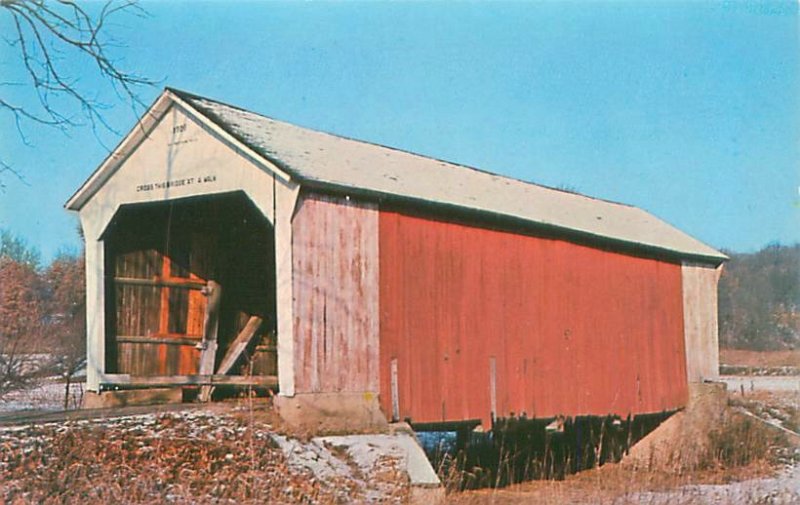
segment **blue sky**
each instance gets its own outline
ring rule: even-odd
[[[800,242],[800,46],[797,4],[715,2],[599,3],[306,3],[145,1],[146,17],[122,16],[113,25],[114,36],[126,45],[113,51],[121,66],[161,81],[159,86],[141,89],[142,100],[150,104],[164,84],[214,98],[301,125],[400,148],[551,186],[566,186],[587,194],[640,206],[715,247],[751,252],[771,242]],[[111,133],[77,127],[68,134],[29,125],[23,129],[33,148],[23,145],[8,113],[0,113],[0,155],[25,175],[27,185],[5,176],[6,190],[0,194],[0,225],[27,239],[48,261],[60,248],[78,249],[77,219],[62,209],[63,203],[103,159],[120,138]],[[106,114],[117,130],[125,133],[136,121],[129,107],[121,103],[85,62],[63,55],[80,84],[116,106]],[[0,75],[9,80],[22,78],[13,48],[0,44]],[[5,87],[1,95],[24,104],[31,100],[24,89]],[[0,19],[0,29],[7,33],[9,19]]]

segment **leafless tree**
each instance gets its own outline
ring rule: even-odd
[[[42,323],[44,312],[40,294],[42,285],[34,265],[21,262],[4,255],[0,255],[0,401],[9,393],[29,388],[41,378],[43,367],[41,357],[42,349]]]
[[[80,394],[73,393],[73,386],[77,374],[86,367],[86,352],[85,333],[78,333],[75,327],[64,329],[62,324],[55,347],[51,352],[51,360],[47,365],[47,370],[57,375],[64,385],[63,410],[70,409],[70,400],[72,396],[72,407],[79,407],[82,395],[82,389]]]
[[[54,260],[44,273],[45,281],[49,288],[48,312],[49,316],[47,331],[51,338],[50,354],[52,361],[49,365],[49,369],[64,381],[64,410],[68,409],[72,383],[77,373],[83,369],[86,363],[86,336],[84,265],[84,257],[63,255]]]
[[[39,264],[38,253],[23,240],[0,228],[0,403],[10,394],[25,391],[56,375],[64,384],[64,409],[70,407],[70,397],[76,374],[84,368],[86,361],[85,332],[86,326],[85,311],[84,256],[63,252],[44,269]]]
[[[19,82],[0,82],[0,109],[11,115],[23,144],[30,145],[24,131],[25,122],[49,126],[65,131],[76,126],[89,124],[96,136],[99,128],[115,131],[104,116],[110,105],[96,98],[96,90],[88,89],[81,83],[81,76],[75,74],[74,65],[65,65],[64,56],[70,56],[72,62],[80,60],[91,62],[98,73],[110,83],[119,98],[133,107],[135,112],[145,107],[136,91],[142,86],[155,84],[150,80],[137,74],[123,70],[108,52],[119,45],[108,32],[113,20],[125,12],[140,16],[145,14],[135,0],[109,0],[102,4],[79,3],[71,0],[0,0],[0,12],[9,17],[11,32],[5,35],[5,42],[15,50],[22,63],[24,78]],[[35,93],[34,106],[15,103],[1,89],[22,86]],[[0,152],[0,186],[4,174],[21,175]]]

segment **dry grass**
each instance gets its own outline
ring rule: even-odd
[[[245,445],[244,440],[218,438],[203,440],[178,431],[168,438],[156,437],[134,429],[126,433],[89,425],[72,427],[63,431],[51,426],[25,434],[48,442],[19,450],[12,448],[3,455],[3,475],[0,494],[5,503],[138,503],[169,502],[178,503],[211,502],[234,502],[244,503],[285,500],[293,495],[319,496],[320,492],[306,480],[298,481],[287,493],[284,479],[289,473],[281,453],[265,439]],[[170,417],[160,417],[158,428],[168,428],[173,421]],[[253,465],[252,454],[257,463]]]
[[[700,399],[700,407],[696,411],[679,413],[652,434],[649,447],[644,450],[640,448],[619,464],[608,464],[599,468],[568,476],[562,481],[534,481],[497,489],[490,489],[448,494],[448,502],[458,504],[507,504],[538,503],[548,505],[563,504],[638,503],[643,493],[671,491],[677,503],[705,503],[693,495],[697,491],[684,487],[697,484],[724,484],[736,481],[770,476],[794,455],[798,440],[793,440],[778,430],[737,411],[742,406],[737,398],[732,406],[727,405],[727,398],[722,397],[722,401]],[[798,415],[798,395],[775,394],[749,399],[748,411],[774,411],[776,403],[783,405],[782,411],[795,420]]]
[[[762,367],[800,367],[800,350],[772,351],[755,351],[724,348],[720,350],[720,363],[733,366]]]
[[[645,492],[675,490],[688,485],[699,484],[722,484],[734,481],[760,477],[771,474],[773,467],[760,463],[734,469],[697,471],[691,474],[676,475],[665,471],[649,471],[639,470],[617,464],[609,464],[596,469],[572,475],[560,481],[535,481],[519,484],[501,489],[488,489],[448,495],[447,503],[457,505],[514,504],[568,505],[575,504],[599,504],[612,503],[617,504],[640,503],[637,494]]]
[[[759,391],[747,392],[743,395],[733,390],[730,395],[730,405],[737,407],[741,407],[759,417],[779,425],[796,433],[800,433],[800,392],[781,392]]]
[[[351,503],[363,500],[364,491],[352,478],[342,475],[315,476],[307,470],[291,466],[270,436],[275,431],[269,423],[273,418],[269,410],[248,408],[234,413],[218,407],[210,410],[121,418],[112,420],[59,423],[0,430],[0,502],[13,504],[100,503],[131,504],[169,503],[182,504],[225,503],[245,504],[268,503],[309,503],[324,504]],[[397,485],[397,502],[402,500],[404,485]]]

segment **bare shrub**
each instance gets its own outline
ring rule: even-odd
[[[789,446],[785,436],[776,430],[756,420],[734,412],[727,412],[720,424],[712,429],[708,435],[708,444],[699,463],[700,469],[713,468],[735,468],[749,465],[755,462],[776,463],[780,450]]]

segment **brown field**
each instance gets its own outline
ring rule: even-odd
[[[720,363],[726,365],[742,366],[761,367],[781,367],[785,366],[800,367],[800,350],[772,351],[758,351],[734,349],[726,349],[724,348],[720,350]]]

